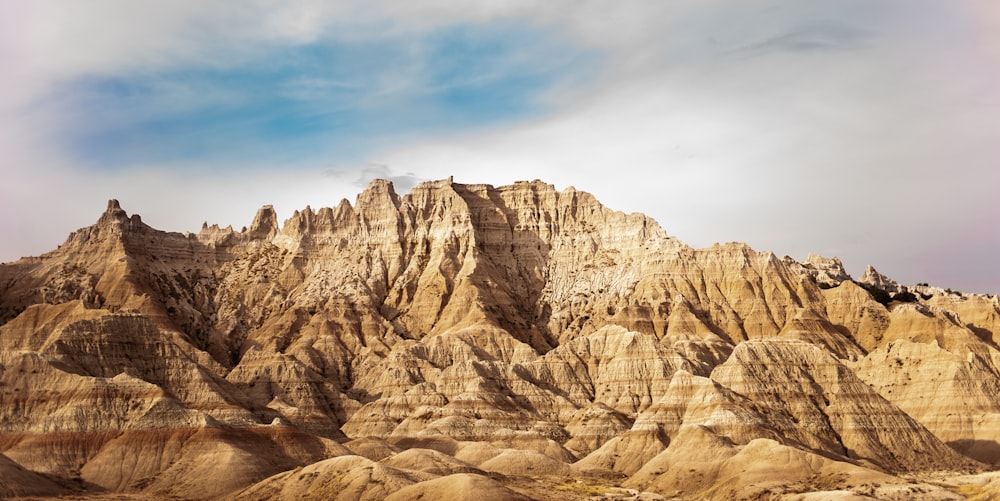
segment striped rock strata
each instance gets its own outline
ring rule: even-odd
[[[51,253],[0,265],[0,495],[78,495],[116,493],[194,498],[327,496],[348,492],[355,498],[424,495],[444,488],[512,496],[615,494],[721,497],[804,491],[872,493],[931,492],[913,478],[931,471],[981,469],[1000,460],[1000,410],[997,406],[1000,314],[996,297],[962,295],[931,287],[908,289],[896,283],[882,296],[851,281],[838,260],[811,256],[803,263],[735,243],[690,249],[646,216],[612,211],[586,193],[531,181],[500,187],[458,184],[448,180],[424,183],[401,197],[388,181],[375,181],[351,204],[297,211],[281,224],[269,205],[242,231],[205,225],[198,234],[160,232],[111,201],[95,225],[77,231]],[[757,458],[774,471],[744,478],[735,473]]]

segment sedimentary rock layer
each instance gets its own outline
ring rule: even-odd
[[[807,490],[875,493],[947,491],[909,480],[932,470],[973,471],[1000,461],[999,352],[1000,308],[996,297],[964,295],[929,286],[907,287],[870,269],[856,284],[837,259],[811,256],[801,263],[734,243],[693,250],[645,216],[608,210],[589,194],[533,181],[498,187],[441,181],[423,183],[401,197],[388,181],[375,181],[351,204],[297,211],[282,223],[269,205],[242,231],[206,225],[196,234],[162,232],[110,201],[95,225],[75,231],[57,250],[0,266],[0,495],[123,493],[196,498],[409,497],[447,491],[502,498],[583,496],[600,492],[725,498]]]

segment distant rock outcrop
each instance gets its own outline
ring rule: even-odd
[[[904,289],[896,281],[879,272],[872,266],[868,265],[863,275],[858,281],[861,283],[866,284],[891,293],[900,292]]]
[[[669,235],[651,218],[608,210],[589,194],[534,181],[499,187],[458,184],[450,179],[420,184],[402,197],[388,181],[374,181],[352,203],[294,212],[282,225],[272,206],[261,207],[249,228],[238,231],[206,223],[198,234],[159,232],[111,200],[95,225],[73,232],[57,250],[0,266],[0,496],[46,496],[120,493],[140,496],[249,499],[469,497],[505,499],[592,496],[730,498],[800,494],[902,497],[924,494],[946,499],[954,493],[917,480],[936,471],[974,471],[1000,463],[1000,301],[995,297],[961,294],[925,285],[905,288],[869,267],[856,284],[838,259],[811,255],[802,263],[733,243],[695,250]]]
[[[840,259],[835,257],[828,258],[811,253],[809,253],[802,265],[808,275],[813,277],[820,286],[836,286],[843,282],[852,279],[846,271]],[[794,259],[788,264],[795,265]]]

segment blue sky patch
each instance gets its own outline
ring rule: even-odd
[[[584,84],[594,67],[595,55],[541,30],[520,25],[462,25],[406,37],[388,37],[349,42],[327,37],[310,44],[262,47],[255,56],[239,62],[137,71],[129,74],[99,75],[75,80],[57,92],[62,123],[59,140],[76,160],[93,167],[114,169],[145,164],[173,164],[220,169],[228,165],[253,164],[349,163],[368,160],[372,152],[437,135],[462,132],[514,122],[546,113],[545,92],[565,83]]]

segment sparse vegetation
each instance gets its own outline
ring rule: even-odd
[[[883,289],[866,283],[854,282],[858,285],[868,291],[872,298],[876,301],[887,306],[893,299],[889,293]]]
[[[580,480],[576,480],[574,481],[555,486],[554,490],[558,491],[569,492],[587,495],[600,496],[604,496],[615,491],[617,487],[597,484]]]
[[[964,496],[967,500],[984,501],[996,499],[998,493],[987,488],[981,485],[971,484],[964,484],[953,487],[952,490]]]

